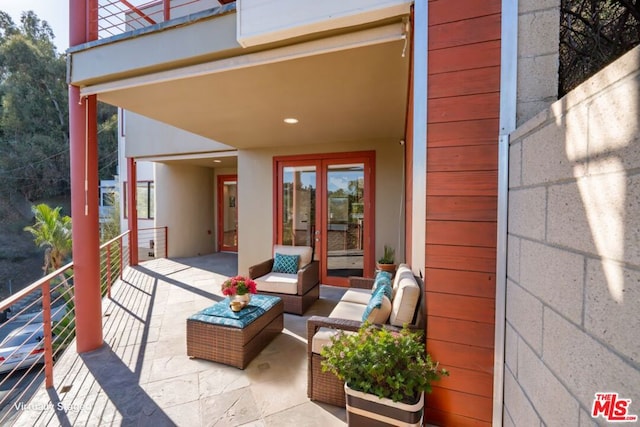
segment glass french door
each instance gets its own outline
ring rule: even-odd
[[[218,177],[218,247],[220,251],[224,251],[237,252],[238,242],[238,226],[237,215],[238,211],[237,202],[237,175],[222,175]]]
[[[373,195],[372,180],[373,152],[318,156],[319,158],[276,159],[278,178],[276,241],[284,245],[309,246],[314,247],[314,259],[320,261],[321,284],[347,285],[349,276],[364,276],[365,272],[373,271],[372,249],[374,240],[373,231]]]

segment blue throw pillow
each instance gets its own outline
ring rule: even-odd
[[[392,295],[393,293],[391,283],[386,279],[377,285],[377,287],[374,283],[374,289],[372,293],[372,295],[377,293],[381,293],[386,296],[390,300],[392,299]]]
[[[382,305],[383,301],[384,293],[380,292],[376,293],[374,292],[371,296],[367,306],[364,311],[362,317],[362,321],[364,322],[368,320],[371,314],[374,309],[380,309]]]
[[[390,272],[381,270],[379,270],[376,272],[375,279],[376,280],[380,278],[388,278],[391,282],[392,276],[392,275]]]
[[[384,285],[388,285],[392,288],[392,281],[389,273],[385,274],[380,274],[376,275],[372,288],[374,292],[379,286]]]
[[[290,274],[297,274],[298,270],[298,266],[300,257],[299,255],[287,255],[276,253],[274,258],[274,262],[273,266],[272,271],[275,272]]]

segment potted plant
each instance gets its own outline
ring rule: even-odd
[[[345,388],[347,407],[347,419],[349,426],[370,425],[373,419],[384,425],[421,425],[424,405],[424,392],[431,393],[431,383],[449,373],[444,369],[438,369],[438,362],[434,362],[426,351],[421,332],[408,329],[406,325],[401,330],[391,330],[387,327],[372,325],[365,321],[357,333],[347,333],[341,332],[332,337],[330,345],[323,348],[321,353],[323,357],[322,366],[323,371],[329,371],[345,382]]]
[[[395,252],[394,248],[388,245],[385,245],[384,248],[383,256],[377,260],[377,270],[387,271],[393,274],[396,270],[395,257]]]

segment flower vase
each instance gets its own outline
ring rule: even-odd
[[[231,300],[234,301],[238,301],[242,303],[243,307],[248,305],[251,299],[251,294],[249,293],[245,293],[247,294],[237,294],[232,296]]]

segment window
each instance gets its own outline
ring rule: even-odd
[[[100,206],[104,207],[113,206],[116,200],[116,187],[101,187],[100,189],[101,197]]]
[[[152,219],[155,217],[154,206],[154,198],[155,194],[154,189],[154,181],[138,181],[136,187],[137,209],[137,213],[138,219]],[[127,182],[124,182],[123,194],[124,194],[124,218],[128,216]]]

